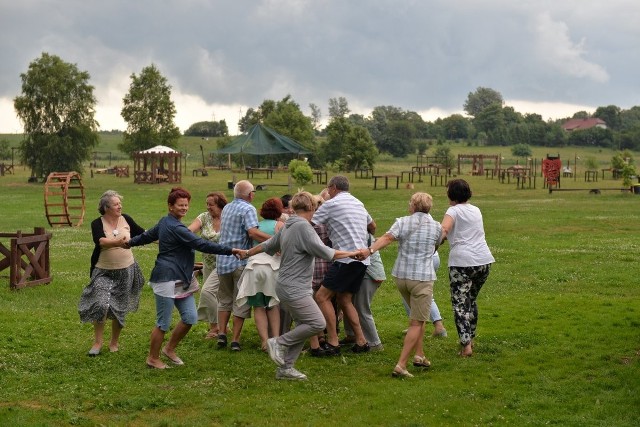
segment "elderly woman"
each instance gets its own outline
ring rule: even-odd
[[[216,256],[213,254],[203,253],[203,276],[204,284],[200,294],[199,304],[197,310],[199,321],[207,321],[209,324],[209,329],[204,339],[215,339],[218,335],[218,304],[217,295],[219,284],[219,280],[216,269]],[[221,211],[228,202],[224,194],[220,192],[212,192],[206,195],[206,201],[207,211],[200,214],[188,227],[193,233],[200,233],[201,237],[212,242],[218,243],[220,236],[220,223]]]
[[[296,323],[296,327],[281,336],[269,338],[267,342],[268,351],[271,358],[278,366],[275,379],[290,380],[307,380],[306,375],[295,369],[294,365],[300,354],[306,340],[322,331],[326,325],[324,317],[312,295],[312,282],[314,258],[318,257],[329,260],[356,256],[357,251],[349,252],[332,249],[324,245],[310,223],[312,217],[316,209],[316,204],[312,195],[307,192],[299,192],[292,198],[291,204],[295,214],[289,217],[283,229],[268,240],[243,253],[244,258],[263,252],[273,254],[281,251],[281,263],[277,281],[277,295]]]
[[[145,232],[130,216],[122,213],[122,196],[112,190],[107,190],[100,198],[98,208],[101,216],[90,223],[95,246],[91,257],[90,282],[83,291],[78,306],[81,322],[92,322],[94,326],[94,343],[87,355],[95,356],[100,353],[103,343],[103,334],[106,318],[112,319],[112,330],[109,349],[112,353],[119,350],[118,340],[125,321],[126,314],[137,310],[144,281],[143,273],[134,258],[131,250],[121,248],[122,244],[131,237]]]
[[[491,265],[495,261],[486,242],[482,215],[479,208],[467,202],[473,196],[469,185],[464,179],[452,179],[447,185],[447,194],[450,206],[447,210],[442,221],[443,238],[449,240],[450,250],[448,261],[451,298],[455,322],[461,346],[460,356],[467,357],[472,356],[478,318],[477,297],[489,274]]]
[[[168,215],[162,218],[155,226],[125,243],[127,247],[141,246],[158,240],[159,250],[150,279],[150,284],[155,295],[157,320],[151,335],[149,352],[146,363],[149,368],[165,369],[167,365],[160,360],[160,350],[166,333],[170,328],[173,306],[177,307],[181,317],[180,321],[175,327],[168,343],[162,350],[162,354],[177,366],[185,364],[176,354],[176,347],[197,321],[197,315],[193,293],[198,290],[197,281],[193,281],[194,250],[213,254],[238,255],[243,251],[205,240],[192,232],[181,222],[187,213],[191,196],[189,192],[182,188],[173,188],[168,195]]]
[[[392,373],[393,377],[414,377],[406,368],[410,354],[414,352],[413,363],[415,367],[430,367],[430,363],[424,355],[423,340],[425,329],[425,324],[429,319],[433,290],[433,283],[437,279],[433,265],[433,256],[441,239],[442,229],[441,225],[433,219],[429,213],[432,206],[432,198],[429,194],[418,192],[411,197],[409,205],[409,216],[398,218],[387,233],[378,239],[368,248],[360,250],[360,258],[366,257],[385,247],[394,241],[399,241],[398,254],[392,272],[398,289],[403,298],[410,307],[409,326],[399,359]]]
[[[261,341],[261,349],[266,352],[268,336],[280,336],[280,322],[279,301],[276,294],[276,281],[280,264],[280,254],[272,255],[261,253],[251,258],[245,267],[238,283],[238,288],[237,302],[239,306],[246,304],[253,307],[256,327]],[[261,207],[260,215],[263,219],[258,224],[260,231],[264,232],[271,236],[277,233],[285,224],[279,220],[283,213],[283,205],[280,198],[273,197],[266,200]],[[254,245],[261,243],[253,241]]]

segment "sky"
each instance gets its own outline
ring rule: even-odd
[[[154,63],[169,83],[177,112],[175,122],[182,132],[195,122],[225,119],[231,135],[237,134],[237,122],[248,108],[257,108],[265,99],[280,100],[289,94],[307,116],[311,115],[310,103],[317,105],[326,121],[329,98],[346,97],[351,112],[368,116],[375,106],[392,106],[419,113],[427,122],[461,112],[469,93],[482,86],[501,92],[506,104],[522,114],[537,113],[546,120],[567,117],[578,111],[594,112],[598,106],[616,105],[624,110],[640,104],[640,0],[585,1],[581,0],[257,0],[0,0],[0,133],[22,133],[22,127],[13,107],[13,99],[21,94],[21,75],[45,51],[88,72],[97,99],[96,118],[102,130],[127,129],[120,115],[123,97],[128,93],[132,74],[139,75],[143,68]]]

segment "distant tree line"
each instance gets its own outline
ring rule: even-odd
[[[328,104],[328,125],[321,129],[322,114],[318,105],[310,104],[311,116],[306,116],[290,94],[278,101],[266,99],[257,108],[249,108],[237,124],[243,133],[256,123],[261,123],[301,143],[312,153],[307,160],[314,167],[330,167],[347,171],[358,168],[373,167],[380,153],[400,158],[418,152],[423,154],[434,141],[443,156],[450,155],[443,143],[449,140],[461,141],[471,145],[513,146],[516,153],[525,154],[528,146],[560,147],[565,145],[605,147],[620,150],[640,150],[640,106],[625,110],[613,105],[598,107],[593,115],[581,110],[571,118],[600,118],[607,124],[607,129],[597,128],[567,132],[560,126],[569,118],[545,121],[537,114],[521,114],[505,104],[502,95],[495,89],[480,87],[469,93],[463,105],[466,115],[456,114],[430,122],[424,121],[418,113],[393,106],[376,106],[368,116],[351,113],[346,97],[330,98]],[[33,61],[22,75],[22,94],[14,98],[14,107],[24,126],[25,136],[20,146],[21,161],[30,167],[34,176],[41,178],[56,170],[80,170],[99,140],[98,125],[95,119],[96,102],[88,73],[54,55],[45,54]],[[140,74],[132,74],[128,93],[124,95],[121,115],[127,123],[120,149],[128,155],[160,144],[176,148],[181,134],[174,122],[176,109],[171,97],[171,86],[154,64],[143,68]],[[188,136],[217,137],[221,147],[230,142],[227,124],[222,120],[196,122],[183,133]],[[270,160],[287,165],[290,157],[282,155]],[[6,144],[1,144],[0,154],[6,155]]]

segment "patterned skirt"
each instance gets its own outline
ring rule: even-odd
[[[106,318],[115,319],[124,327],[126,313],[137,311],[144,282],[143,273],[136,261],[128,267],[123,269],[107,270],[95,267],[90,282],[83,290],[78,306],[79,317],[82,322],[91,322],[102,321]]]

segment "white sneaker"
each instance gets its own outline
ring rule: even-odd
[[[274,363],[280,367],[284,365],[284,351],[283,346],[278,344],[275,337],[267,339],[267,349],[270,357]]]
[[[307,376],[299,371],[292,367],[290,368],[278,368],[276,371],[276,379],[293,380],[300,380],[302,381],[307,380]]]

